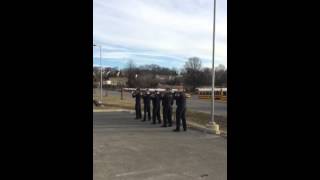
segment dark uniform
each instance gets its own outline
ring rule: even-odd
[[[186,112],[186,98],[185,93],[181,92],[177,92],[176,94],[175,92],[175,98],[177,107],[176,112],[176,129],[173,131],[180,131],[180,123],[182,119],[182,125],[185,132],[187,129],[185,114]]]
[[[161,123],[160,110],[161,102],[160,104],[161,98],[160,94],[157,94],[157,91],[156,93],[151,95],[152,102],[153,106],[152,117],[153,120],[153,124],[156,124],[156,119],[158,119],[158,123],[160,124]]]
[[[167,114],[168,119],[168,123],[171,128],[172,124],[172,108],[174,101],[173,93],[169,92],[168,95],[168,103],[169,101],[168,105]]]
[[[150,94],[144,93],[142,96],[144,104],[144,116],[143,121],[146,121],[146,115],[148,112],[148,118],[149,122],[151,120],[150,107]]]
[[[163,101],[164,117],[164,122],[163,127],[172,126],[172,110],[173,100],[173,96],[171,92],[166,92],[163,97]]]
[[[164,93],[160,93],[162,94],[160,95],[162,103],[160,104],[162,104],[162,108],[163,122],[166,123],[167,121],[166,109],[165,94]],[[160,127],[166,127],[164,124]]]
[[[141,109],[141,95],[139,90],[138,92],[134,92],[132,93],[132,97],[135,98],[135,107],[136,115],[136,119],[140,119],[142,118]]]

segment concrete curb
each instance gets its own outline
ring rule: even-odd
[[[214,130],[208,128],[201,125],[195,123],[187,122],[187,126],[191,129],[199,131],[210,134],[216,134]],[[220,131],[220,136],[222,136],[227,137],[227,133],[221,130]]]
[[[210,129],[206,127],[195,123],[189,122],[187,120],[187,127],[194,130],[200,131],[205,133],[217,135],[213,129]],[[220,129],[220,134],[219,136],[227,137],[227,133],[221,130]],[[176,123],[175,119],[174,121],[173,119],[173,123]]]

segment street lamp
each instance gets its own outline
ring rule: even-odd
[[[102,104],[102,85],[103,87],[102,78],[102,61],[101,63],[102,57],[102,49],[101,45],[92,44],[94,45],[92,46],[98,46],[100,50],[100,102],[98,103]]]
[[[215,71],[214,67],[215,51],[215,29],[216,11],[216,0],[214,0],[213,9],[213,43],[212,60],[212,93],[211,98],[212,96],[211,111],[211,118],[208,123],[207,126],[213,129],[216,134],[220,134],[219,127],[219,125],[215,123],[214,118],[214,100],[215,93],[214,95],[215,79]]]
[[[105,78],[108,79],[108,76],[111,72],[111,70],[110,70],[106,72],[106,74]],[[105,90],[105,96],[108,96],[107,91],[107,87]],[[108,82],[107,80],[107,84],[108,86]]]

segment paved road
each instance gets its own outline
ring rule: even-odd
[[[214,135],[205,134],[201,132],[190,130],[178,133],[172,132],[172,128],[160,128],[159,125],[152,125],[148,122],[143,122],[133,119],[134,115],[127,112],[110,112],[106,113],[93,113],[93,135],[94,139],[93,156],[94,161],[93,165],[94,175],[94,180],[191,180],[201,179],[214,180],[227,180],[227,140],[221,137]]]
[[[198,99],[198,96],[194,95],[189,99],[187,99],[187,108],[191,109],[191,110],[204,112],[209,113],[211,113],[211,104],[210,100],[202,100]],[[218,115],[227,117],[227,103],[223,102],[220,102],[216,101],[215,104],[215,114]],[[119,96],[120,98],[120,92],[116,91],[107,91],[108,95]],[[132,99],[133,102],[134,100],[129,93],[124,93],[124,98],[128,98]]]
[[[207,100],[199,99],[197,95],[192,95],[192,97],[191,98],[187,100],[187,107],[192,110],[197,111],[205,112],[207,113],[211,113],[211,104],[210,100]],[[215,115],[225,116],[226,118],[227,114],[227,104],[228,103],[224,102],[215,101]]]

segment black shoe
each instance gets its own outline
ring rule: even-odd
[[[143,122],[147,120],[141,120]]]
[[[170,124],[167,126],[172,127],[172,124]]]
[[[163,125],[160,127],[167,127],[167,125]]]
[[[185,131],[187,131],[187,129],[182,130]]]
[[[151,121],[151,119],[148,119],[148,121]]]
[[[150,123],[153,124],[157,124],[154,122]]]
[[[180,132],[180,130],[179,129],[175,129],[172,131],[176,132]]]

